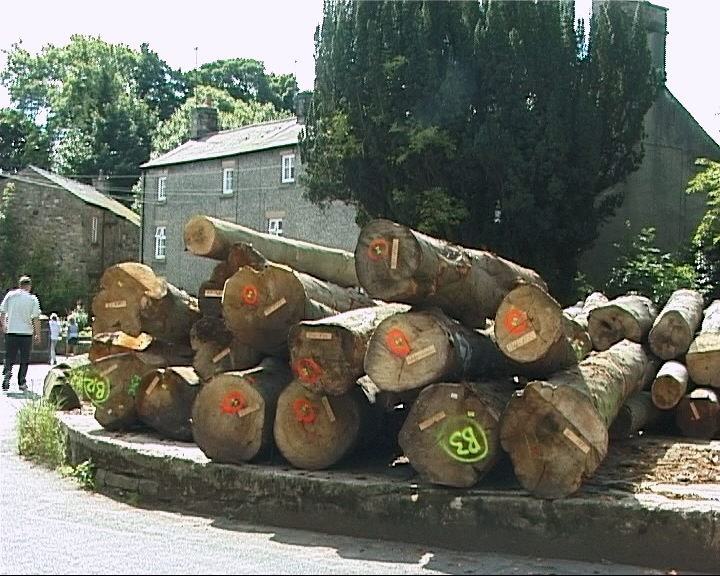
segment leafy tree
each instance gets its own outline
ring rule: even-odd
[[[10,182],[5,185],[0,196],[0,293],[4,294],[6,290],[16,286],[17,280],[21,273],[23,263],[26,259],[26,244],[23,240],[23,232],[20,220],[17,216],[17,211],[12,208],[17,202],[14,182]]]
[[[657,85],[643,26],[614,2],[599,4],[592,18],[588,43],[584,41],[584,25],[576,23],[572,1],[520,2],[383,1],[375,2],[326,0],[323,21],[316,34],[316,83],[306,131],[300,143],[308,199],[321,204],[337,199],[356,205],[360,225],[370,218],[385,217],[471,247],[486,248],[538,270],[559,299],[568,299],[580,254],[594,244],[600,224],[611,217],[624,198],[607,189],[637,168],[642,158],[643,119],[654,98]]]
[[[49,167],[49,143],[45,131],[21,112],[8,108],[0,109],[0,169],[10,172],[18,171],[30,164],[45,168]]]

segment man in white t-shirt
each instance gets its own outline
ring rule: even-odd
[[[27,391],[26,378],[33,338],[36,344],[40,342],[40,306],[38,298],[31,293],[31,279],[27,276],[21,276],[18,283],[19,287],[7,293],[0,304],[0,332],[5,333],[5,359],[2,386],[3,391],[9,390],[10,379],[15,359],[19,354],[18,386],[20,391]]]

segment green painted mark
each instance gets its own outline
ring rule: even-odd
[[[135,373],[130,379],[128,390],[128,394],[132,397],[136,397],[139,386],[141,382],[141,377]]]
[[[486,433],[476,420],[463,416],[449,418],[439,433],[438,443],[451,458],[463,463],[472,463],[480,461],[487,457],[489,452],[489,446]]]
[[[95,404],[102,404],[107,400],[110,394],[110,384],[105,378],[86,372],[83,376],[82,385],[86,396]]]

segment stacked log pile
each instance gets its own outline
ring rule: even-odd
[[[609,444],[650,428],[707,439],[719,435],[720,300],[705,307],[701,294],[690,289],[677,290],[661,308],[641,294],[625,294],[612,299],[597,291],[567,309],[562,307],[536,272],[491,253],[457,246],[387,220],[373,220],[361,230],[354,254],[266,234],[201,214],[188,220],[183,234],[188,252],[217,262],[210,276],[198,288],[198,298],[187,295],[136,262],[109,267],[93,302],[94,334],[84,391],[95,407],[95,417],[101,425],[118,431],[143,425],[166,437],[195,442],[209,458],[224,463],[267,462],[278,456],[295,467],[312,470],[331,468],[360,452],[391,460],[400,453],[426,482],[464,488],[477,484],[505,456],[521,486],[538,498],[560,498],[576,492],[605,459]]]

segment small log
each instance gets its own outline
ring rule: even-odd
[[[595,350],[603,351],[624,339],[640,343],[646,341],[649,332],[657,315],[657,311],[651,300],[644,296],[636,294],[627,294],[616,298],[591,310],[588,316],[588,330]]]
[[[196,215],[188,220],[184,228],[184,241],[186,249],[194,254],[218,260],[224,260],[228,255],[231,246],[239,242],[247,242],[271,261],[289,266],[297,270],[343,287],[359,286],[355,269],[354,257],[351,252],[256,231],[231,222],[204,215]]]
[[[245,370],[257,366],[264,356],[255,348],[236,339],[231,331],[227,329],[223,319],[208,316],[200,319],[192,326],[190,334],[190,343],[194,353],[192,365],[201,380],[206,381],[218,373],[232,371]]]
[[[293,380],[283,391],[278,400],[274,428],[275,443],[283,457],[294,467],[307,470],[318,470],[328,468],[338,463],[362,446],[374,439],[378,430],[378,422],[361,389],[355,388],[340,396],[331,396],[314,394],[308,390],[297,380]]]
[[[303,320],[290,328],[288,339],[291,365],[296,378],[309,390],[317,394],[343,395],[356,385],[357,379],[364,375],[364,360],[370,337],[380,323],[391,315],[409,310],[409,306],[398,303],[383,303],[376,306],[361,308],[317,320]]]
[[[92,310],[94,315],[93,328],[94,333],[122,331],[132,336],[137,336],[145,332],[160,340],[187,345],[190,327],[200,316],[197,299],[180,290],[155,274],[149,266],[135,262],[124,262],[110,266],[104,272],[100,280],[101,290],[93,297]]]
[[[576,366],[558,372],[545,381],[535,380],[513,394],[502,416],[500,435],[501,446],[510,456],[516,476],[526,490],[538,497],[551,499],[563,497],[575,492],[586,478],[593,474],[607,454],[609,427],[628,397],[642,388],[647,377],[649,359],[641,344],[625,339],[604,351],[593,354],[584,359]]]
[[[399,443],[410,464],[424,480],[436,484],[465,488],[472,487],[493,468],[502,453],[499,437],[499,425],[500,417],[515,389],[511,381],[485,381],[458,383],[435,383],[423,388],[410,409],[399,434]]]
[[[677,426],[685,436],[689,437],[709,440],[718,437],[720,433],[720,402],[717,391],[708,387],[698,387],[684,397],[678,405],[675,411]]]
[[[689,374],[686,366],[680,362],[673,360],[667,360],[660,368],[651,386],[651,400],[656,407],[661,410],[669,410],[676,407],[687,392],[689,381]]]
[[[193,439],[191,423],[192,407],[199,390],[200,381],[194,370],[187,366],[170,366],[166,368],[158,368],[148,373],[143,376],[135,399],[136,408],[139,420],[149,427],[165,437],[182,441],[189,441]]]
[[[488,318],[493,318],[503,297],[520,281],[537,284],[547,289],[546,284],[536,272],[486,251],[469,249],[434,238],[388,220],[376,219],[363,226],[355,250],[355,263],[359,282],[372,297],[387,301],[401,302],[413,305],[438,306],[450,316],[471,328],[484,328]]]
[[[75,371],[79,372],[91,363],[87,354],[78,355],[67,357],[64,362],[61,362],[52,367],[45,376],[43,386],[43,398],[53,404],[57,410],[66,411],[76,409],[81,407],[81,400],[78,393],[72,384]]]
[[[121,331],[94,334],[88,352],[89,359],[94,362],[103,357],[128,352],[146,352],[164,358],[164,365],[189,365],[192,361],[194,351],[188,346],[161,341],[144,332],[136,336],[132,336]]]
[[[354,289],[337,286],[279,264],[269,263],[259,270],[245,265],[226,281],[222,300],[223,314],[227,326],[240,341],[257,347],[260,351],[268,355],[289,356],[288,345],[288,336],[290,328],[302,320],[319,319],[357,308],[374,306],[376,302]]]
[[[194,441],[209,459],[218,462],[239,464],[258,460],[270,456],[274,448],[273,427],[278,398],[281,392],[293,378],[287,362],[268,356],[257,366],[248,370],[224,372],[216,375],[202,385],[192,408],[192,428]]]
[[[641,390],[631,395],[621,407],[617,415],[611,424],[608,432],[610,440],[620,440],[629,438],[633,436],[649,427],[655,427],[657,423],[663,420],[665,413],[654,405],[650,392],[645,390]]]
[[[573,319],[583,330],[588,331],[588,320],[590,312],[599,306],[607,304],[609,300],[606,295],[601,292],[591,292],[580,305],[578,312],[571,315]]]
[[[685,357],[685,363],[688,369],[690,379],[698,386],[710,386],[720,388],[720,300],[715,300],[703,311],[704,317],[700,329],[690,346]]]
[[[655,355],[664,360],[670,360],[682,357],[688,350],[694,338],[703,316],[703,297],[698,291],[689,289],[678,289],[672,293],[664,307],[656,318],[648,335],[648,341],[650,348]]]
[[[365,373],[382,391],[399,392],[421,387],[436,382],[469,380],[479,377],[493,378],[508,375],[517,367],[499,349],[490,335],[490,330],[482,331],[473,330],[454,320],[437,307],[422,310],[397,313],[387,318],[380,323],[370,338],[364,362]]]

